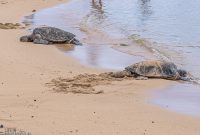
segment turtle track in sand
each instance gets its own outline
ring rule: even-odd
[[[59,78],[51,80],[51,82],[45,84],[50,88],[53,88],[51,89],[55,92],[59,92],[67,94],[67,93],[82,94],[100,94],[105,92],[103,90],[99,91],[96,91],[94,87],[100,85],[112,85],[110,84],[114,81],[118,81],[134,79],[131,77],[126,76],[122,78],[117,78],[113,76],[113,72],[109,72],[107,73],[103,73],[98,75],[96,74],[81,74],[76,76],[72,78]]]
[[[0,29],[25,29],[25,26],[20,25],[22,24],[16,23],[0,23]]]

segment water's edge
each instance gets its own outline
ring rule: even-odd
[[[97,16],[103,17],[101,9],[99,11],[98,7],[92,8],[92,11],[90,11],[91,7],[87,5],[87,1],[75,0],[71,0],[73,1],[49,9],[45,9],[30,16],[25,17],[24,23],[30,24],[34,27],[40,26],[44,25],[57,27],[71,32],[76,34],[78,39],[81,39],[84,45],[82,46],[76,46],[66,51],[66,55],[68,55],[77,58],[81,63],[89,66],[110,69],[120,70],[129,65],[143,60],[152,59],[160,59],[170,61],[172,61],[171,55],[172,57],[177,52],[170,51],[154,42],[150,40],[143,38],[136,34],[136,35],[131,34],[128,38],[124,38],[121,34],[112,36],[111,36],[104,31],[104,29],[95,28],[91,22],[91,20],[98,19]],[[155,91],[152,97],[151,103],[158,105],[165,108],[167,105],[167,109],[177,112],[196,116],[200,115],[200,111],[198,108],[199,104],[196,104],[200,98],[200,88],[195,85],[189,84],[180,84],[170,87],[165,90],[159,91]],[[175,63],[181,59],[182,62],[182,56],[176,55]],[[176,63],[181,66],[183,66],[183,63]],[[77,10],[83,13],[77,14]],[[110,25],[104,22],[104,25]],[[169,53],[165,54],[166,50]],[[66,8],[69,12],[66,12]],[[195,100],[192,98],[195,97]]]

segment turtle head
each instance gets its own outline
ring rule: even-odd
[[[76,45],[82,45],[82,43],[78,40],[74,38],[70,43]]]
[[[26,35],[28,36],[22,36],[20,39],[21,42],[32,42],[33,40],[31,35]]]
[[[178,72],[181,77],[187,77],[188,74],[187,71],[183,70],[184,69],[179,69]]]
[[[189,81],[194,80],[194,77],[188,72],[182,69],[179,69],[178,72],[179,75],[181,80],[185,81]]]

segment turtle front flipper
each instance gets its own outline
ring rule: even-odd
[[[35,33],[33,42],[36,44],[46,44],[44,45],[52,44],[50,41],[43,39],[41,35],[40,34],[36,34]]]
[[[32,35],[26,35],[28,36],[24,36],[20,37],[20,41],[23,42],[33,42],[33,40]]]
[[[34,39],[33,43],[34,42],[36,44],[46,44],[44,45],[52,44],[52,43],[46,40],[40,39],[36,39],[38,38]]]
[[[67,43],[71,44],[78,45],[83,45],[80,41],[74,38]]]
[[[135,77],[134,74],[132,74],[129,72],[125,70],[124,71],[112,72],[110,74],[111,77],[118,78],[131,77]]]

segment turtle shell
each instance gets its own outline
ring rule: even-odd
[[[142,61],[144,62],[140,62],[127,67],[124,69],[134,74],[136,74],[142,76],[154,78],[159,78],[178,79],[180,77],[178,71],[177,67],[174,63],[170,62],[156,61]]]
[[[55,43],[61,43],[69,41],[74,39],[75,35],[73,34],[60,29],[52,27],[41,27],[39,28],[35,28],[33,32],[33,35],[39,34],[40,35],[42,39]]]

